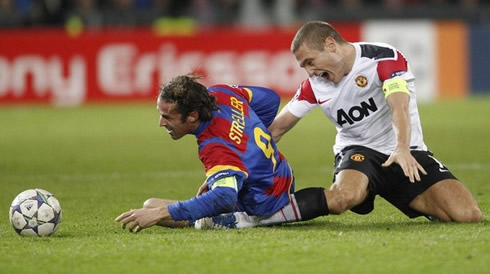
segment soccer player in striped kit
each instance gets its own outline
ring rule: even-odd
[[[269,128],[273,138],[276,142],[314,107],[319,106],[330,121],[336,126],[337,134],[333,149],[335,156],[334,184],[324,192],[330,214],[340,214],[348,210],[361,214],[368,214],[373,210],[375,196],[380,195],[410,218],[421,216],[442,221],[477,222],[482,219],[482,214],[473,196],[461,182],[438,160],[432,154],[424,143],[416,100],[415,78],[405,57],[400,51],[390,45],[382,43],[349,43],[328,23],[317,21],[305,23],[298,31],[292,41],[291,50],[301,67],[305,69],[309,76],[300,86],[296,94],[282,110]]]
[[[156,198],[147,199],[142,208],[125,212],[115,219],[134,233],[156,224],[161,226],[178,227],[194,225],[198,228],[241,228],[305,220],[324,215],[327,210],[324,194],[316,188],[307,188],[295,193],[293,172],[286,159],[278,150],[267,128],[272,122],[279,108],[280,98],[274,91],[261,87],[218,85],[207,88],[198,82],[196,77],[187,75],[176,77],[162,88],[157,103],[157,108],[160,115],[160,126],[165,128],[172,139],[176,140],[188,134],[195,135],[199,150],[199,157],[205,167],[206,179],[197,196],[185,201],[179,201]]]

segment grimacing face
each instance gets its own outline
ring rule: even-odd
[[[197,127],[195,113],[191,113],[183,122],[182,119],[182,115],[177,110],[175,103],[170,103],[164,100],[159,98],[157,102],[157,109],[160,115],[159,126],[167,128],[167,133],[175,140],[179,139],[188,134],[191,134]]]
[[[331,38],[327,38],[325,42],[325,46],[323,50],[311,49],[304,42],[294,54],[301,68],[304,68],[310,77],[314,76],[321,77],[336,84],[339,83],[345,74],[344,70],[345,66],[345,62],[343,57],[340,53],[338,44]]]

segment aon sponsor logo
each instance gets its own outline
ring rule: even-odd
[[[341,126],[347,123],[351,125],[355,123],[360,121],[366,117],[367,117],[372,113],[378,110],[378,108],[372,96],[368,101],[369,102],[364,101],[359,104],[361,105],[351,107],[347,112],[343,109],[337,110],[337,123]]]

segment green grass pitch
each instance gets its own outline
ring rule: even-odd
[[[490,211],[490,97],[475,97],[460,101],[444,101],[419,106],[426,143],[438,159],[447,165],[477,198],[485,219],[480,224],[456,224],[432,223],[423,218],[409,219],[378,196],[374,212],[364,217],[351,213],[324,217],[304,223],[236,231],[203,231],[154,227],[135,235],[121,229],[113,219],[127,209],[141,207],[144,200],[151,197],[185,199],[193,196],[204,179],[203,168],[197,157],[197,146],[192,135],[175,142],[158,125],[158,116],[154,104],[118,105],[96,105],[62,109],[34,106],[16,107],[0,106],[0,273],[296,273],[490,273],[490,234],[488,218]],[[331,147],[334,140],[334,128],[318,109],[316,110],[280,141],[279,147],[295,169],[297,190],[308,186],[330,186],[333,158]],[[57,234],[51,237],[33,238],[17,236],[8,221],[8,207],[17,194],[28,188],[43,188],[53,193],[59,200],[63,209],[63,221]]]

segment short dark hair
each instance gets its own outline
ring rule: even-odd
[[[325,39],[328,37],[332,37],[337,43],[342,44],[347,43],[344,38],[340,35],[336,29],[327,22],[317,21],[311,21],[304,24],[297,32],[292,42],[291,47],[291,52],[294,53],[304,44],[310,48],[316,50],[323,51],[325,43]]]
[[[216,98],[210,95],[206,87],[197,81],[200,77],[195,75],[182,75],[174,78],[169,82],[161,87],[160,90],[159,98],[170,103],[175,103],[178,111],[182,116],[182,121],[184,121],[191,112],[196,111],[199,113],[199,119],[202,121],[208,121],[212,119],[212,111],[218,110],[219,108],[216,102]]]

